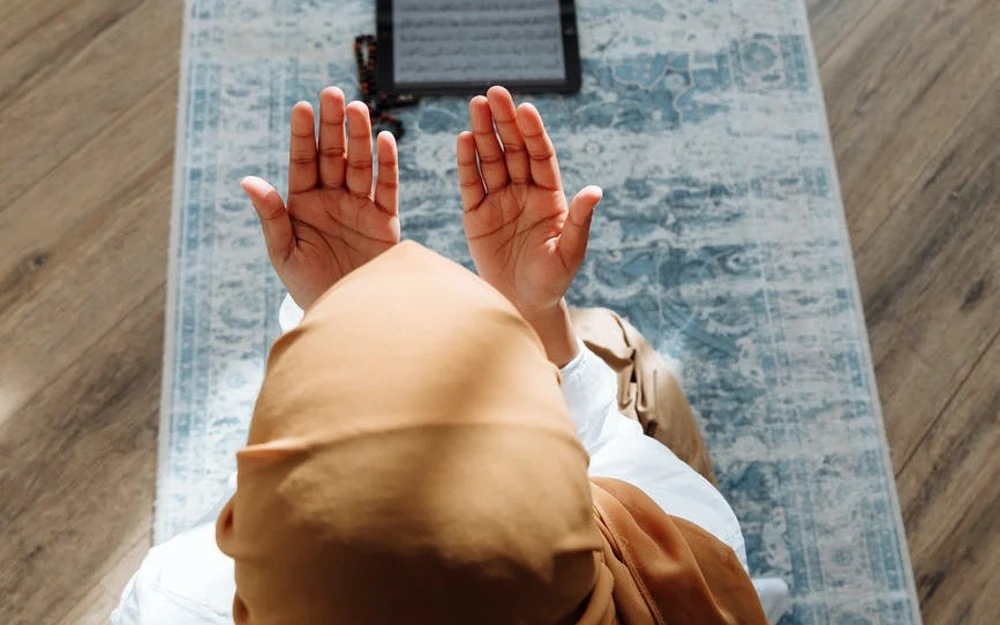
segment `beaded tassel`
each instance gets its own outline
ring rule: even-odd
[[[362,99],[368,106],[373,127],[376,134],[382,130],[389,130],[398,141],[404,136],[404,128],[401,120],[385,111],[388,109],[414,105],[419,101],[417,97],[404,95],[392,96],[378,90],[376,80],[376,39],[374,35],[360,35],[355,38],[354,49]]]

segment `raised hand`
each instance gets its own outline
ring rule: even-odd
[[[601,198],[601,189],[595,186],[584,187],[568,205],[562,186],[556,154],[539,113],[531,104],[525,103],[516,108],[509,91],[495,85],[486,95],[473,98],[470,103],[471,132],[462,132],[457,139],[458,174],[464,211],[464,226],[471,254],[480,276],[505,295],[529,321],[545,317],[563,305],[562,300],[584,259],[594,209]]]
[[[307,102],[300,102],[292,108],[287,207],[272,185],[260,178],[247,176],[240,184],[250,198],[259,217],[271,262],[291,296],[300,307],[307,308],[340,278],[399,242],[397,147],[391,132],[381,132],[377,139],[378,165],[373,192],[373,171],[372,132],[367,105],[356,101],[346,106],[343,92],[334,86],[321,91],[319,138],[317,147],[313,107]],[[345,139],[345,117],[349,134]]]

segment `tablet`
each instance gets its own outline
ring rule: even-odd
[[[500,84],[521,92],[574,92],[580,89],[581,75],[574,0],[377,0],[377,61],[376,78],[379,91],[394,95],[403,94],[425,95],[481,93],[491,85]]]

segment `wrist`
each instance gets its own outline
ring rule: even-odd
[[[521,313],[533,328],[540,338],[549,360],[561,369],[575,358],[579,350],[577,336],[571,322],[568,306],[563,298],[551,309]]]

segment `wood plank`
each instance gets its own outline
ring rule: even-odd
[[[117,599],[105,590],[102,585],[98,584],[91,588],[77,604],[70,613],[58,621],[58,625],[106,625],[110,614],[117,604]]]
[[[103,623],[148,545],[152,514],[166,257],[181,1],[162,2],[41,0],[1,12],[6,40],[0,41],[0,89],[15,85],[0,105],[0,125],[6,148],[0,158],[0,312],[0,525],[5,529],[0,548],[0,623]],[[21,31],[30,33],[29,40],[13,40]]]
[[[139,101],[123,121],[123,129],[108,129],[55,172],[66,183],[65,190],[47,194],[42,187],[24,196],[22,205],[0,215],[0,235],[10,232],[11,248],[41,250],[27,259],[32,270],[15,282],[4,278],[7,305],[0,321],[4,389],[20,395],[2,406],[0,454],[6,461],[0,471],[0,521],[11,540],[0,547],[0,560],[13,565],[0,572],[0,594],[12,600],[0,609],[0,622],[50,623],[74,608],[80,592],[98,585],[104,594],[78,618],[92,618],[107,607],[107,597],[117,597],[106,584],[123,585],[133,567],[137,540],[148,539],[151,523],[162,332],[162,314],[170,188],[175,77],[171,77],[150,102]],[[63,215],[57,225],[32,218],[46,206],[49,215]],[[104,156],[97,179],[91,163]],[[129,333],[130,324],[142,322],[137,331]]]
[[[0,136],[4,137],[4,167],[0,167],[0,212],[4,210],[30,188],[43,180],[50,189],[58,186],[50,175],[57,165],[77,153],[88,140],[119,120],[141,99],[175,75],[178,62],[176,51],[180,35],[181,1],[177,0],[146,1],[102,32],[100,36],[78,54],[50,71],[24,96],[5,108],[0,116]],[[90,171],[96,171],[101,160],[91,161]],[[165,130],[173,132],[172,124]]]
[[[92,587],[99,584],[126,536],[135,537],[137,528],[148,528],[151,520],[155,458],[164,291],[158,286],[135,309],[118,311],[120,322],[80,355],[77,362],[4,424],[0,448],[0,519],[5,532],[0,551],[0,622],[14,625],[56,622],[67,615]]]
[[[112,565],[107,568],[100,582],[102,588],[117,599],[129,580],[138,569],[152,544],[152,516],[149,524],[136,524],[135,528],[138,532],[138,538],[124,550],[122,556]]]
[[[943,5],[939,0],[883,0],[839,46],[821,69],[852,241],[857,246],[863,245],[886,220],[889,213],[907,205],[898,197],[911,185],[917,173],[927,169],[937,149],[950,136],[1000,75],[1000,37],[995,36],[1000,26],[1000,5],[993,0],[954,0]]]
[[[878,0],[855,0],[848,2],[837,0],[807,0],[806,4],[814,48],[819,66],[822,67],[845,38],[858,27],[878,4]]]
[[[29,33],[39,29],[45,21],[51,19],[60,11],[65,9],[72,0],[39,0],[33,3],[21,3],[9,2],[0,4],[0,49],[0,55],[16,45]]]
[[[0,55],[20,42],[27,34],[42,28],[45,21],[52,19],[61,11],[65,10],[72,0],[38,0],[31,3],[23,3],[9,2],[0,4],[0,32],[2,36],[0,40]]]
[[[1000,99],[1000,78],[938,153],[937,160],[917,174],[917,180],[901,195],[905,208],[892,213],[884,229],[857,251],[857,267],[863,291],[873,357],[897,471],[913,453],[1000,326],[996,312],[1000,307],[1000,217],[1000,112],[995,105]]]
[[[4,304],[0,309],[0,364],[5,402],[0,408],[0,458],[0,521],[11,540],[0,546],[0,560],[11,564],[0,568],[0,595],[12,599],[0,606],[0,623],[54,622],[71,611],[84,590],[100,587],[105,596],[78,617],[90,618],[107,607],[107,597],[115,597],[131,572],[138,541],[148,540],[151,524],[162,329],[176,77],[172,74],[147,101],[134,101],[119,125],[98,135],[53,172],[64,183],[56,191],[38,185],[0,216],[0,238],[19,254],[21,272],[3,277]],[[39,210],[51,219],[37,220]]]
[[[79,54],[104,32],[137,7],[143,0],[34,0],[30,2],[9,3],[13,11],[0,20],[0,33],[4,34],[0,42],[0,111],[10,105],[12,101],[27,94],[51,71],[60,67]]]
[[[995,589],[1000,581],[1000,477],[1000,463],[997,452],[1000,447],[1000,343],[998,331],[984,356],[963,384],[928,438],[916,450],[911,460],[898,476],[898,486],[917,575],[916,579],[926,623],[996,624],[1000,615]]]
[[[61,185],[37,184],[6,211],[0,213],[0,236],[6,251],[0,259],[0,383],[6,398],[0,408],[0,425],[34,389],[46,386],[94,340],[117,322],[112,305],[131,306],[165,278],[170,198],[173,122],[176,80],[173,76],[145,99],[137,101],[117,125],[103,132],[52,173]],[[86,324],[87,332],[65,321],[69,311]],[[79,271],[80,254],[92,254],[87,274]],[[22,330],[28,322],[37,330],[28,334]],[[36,218],[40,211],[48,216],[44,221]],[[102,167],[90,166],[100,160]]]
[[[905,10],[914,13],[891,18],[923,25],[907,29],[865,26],[875,36],[898,42],[894,44],[871,40],[866,49],[843,51],[838,61],[823,68],[840,169],[881,394],[925,622],[985,624],[1000,621],[1000,605],[989,599],[1000,561],[1000,512],[995,484],[1000,461],[990,444],[962,447],[982,429],[980,413],[996,412],[994,397],[982,389],[996,390],[1000,369],[983,352],[996,335],[1000,260],[995,242],[1000,234],[1000,198],[997,190],[1000,129],[1000,90],[995,63],[985,64],[984,35],[1000,26],[994,7],[981,4],[975,7],[951,3],[942,11],[954,11],[979,32],[953,51],[932,41],[935,21],[951,19],[910,5]],[[918,45],[933,52],[923,68],[892,57]],[[862,98],[867,83],[872,91],[869,102]],[[872,13],[877,21],[887,14]]]

